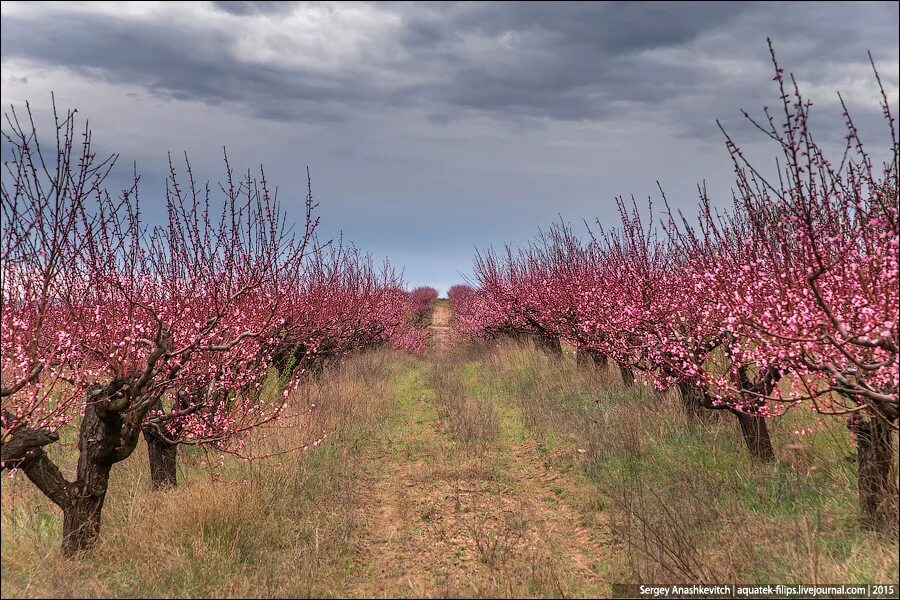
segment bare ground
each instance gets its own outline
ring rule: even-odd
[[[581,526],[582,516],[567,500],[579,484],[568,475],[548,469],[533,440],[529,439],[517,408],[502,406],[498,443],[475,451],[464,449],[455,442],[438,416],[419,370],[410,371],[396,391],[396,414],[390,418],[381,441],[359,458],[367,464],[360,486],[358,511],[363,530],[359,554],[355,560],[353,593],[378,597],[536,596],[609,595],[608,578],[603,567],[603,540],[596,539],[598,529]]]
[[[450,324],[451,314],[449,306],[444,302],[438,301],[435,305],[431,317],[431,322],[428,329],[431,345],[436,348],[441,349],[445,348],[450,344],[451,340]]]

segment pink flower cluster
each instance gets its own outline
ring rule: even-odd
[[[376,268],[371,258],[352,248],[336,248],[318,251],[300,266],[301,271],[288,277],[292,292],[288,294],[288,307],[272,350],[274,364],[280,372],[302,373],[321,369],[326,362],[338,360],[353,351],[390,344],[405,349],[416,350],[420,347],[410,343],[413,338],[410,324],[416,305],[409,292],[404,290],[402,280],[387,263]]]
[[[427,321],[433,309],[434,303],[438,296],[438,292],[434,288],[422,286],[414,289],[409,293],[410,311],[410,315],[409,320],[410,326],[420,328],[427,325]]]
[[[425,352],[428,339],[424,330],[411,328],[403,331],[391,339],[391,346],[397,349],[416,354],[421,354]]]

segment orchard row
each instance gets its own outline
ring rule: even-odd
[[[895,125],[883,87],[881,106],[891,141],[883,163],[876,166],[844,106],[846,145],[838,161],[830,162],[807,126],[811,104],[802,97],[791,77],[787,80],[772,56],[782,104],[777,112],[765,111],[765,121],[750,121],[777,146],[780,170],[769,179],[725,133],[736,176],[732,209],[718,213],[702,188],[698,220],[688,219],[667,209],[657,216],[619,198],[620,225],[612,229],[597,227],[585,242],[564,224],[555,224],[529,247],[479,253],[473,263],[477,288],[457,285],[449,293],[457,331],[479,338],[530,335],[541,345],[558,351],[561,339],[598,363],[616,362],[627,381],[637,375],[660,390],[677,387],[688,415],[701,419],[707,411],[728,411],[736,415],[751,455],[762,460],[775,458],[765,421],[801,404],[819,413],[847,418],[858,448],[861,513],[864,524],[877,528],[896,526],[892,433],[898,427],[898,231],[898,145]]]
[[[323,242],[315,235],[318,223],[311,193],[306,198],[304,227],[294,231],[260,167],[259,175],[236,175],[225,156],[226,179],[216,187],[197,183],[186,156],[182,173],[171,158],[165,188],[165,225],[148,226],[136,176],[128,189],[111,195],[105,184],[116,157],[99,160],[93,150],[90,129],[76,130],[75,112],[56,117],[57,138],[42,146],[29,108],[25,121],[11,111],[3,135],[9,153],[2,186],[2,467],[25,475],[64,512],[63,548],[70,553],[88,548],[96,540],[111,467],[132,454],[142,433],[148,444],[153,487],[175,484],[177,447],[184,444],[204,445],[241,455],[250,431],[285,414],[291,391],[306,377],[355,350],[387,344],[420,353],[425,347],[425,320],[438,293],[429,287],[408,292],[390,264],[379,264],[353,247]],[[68,480],[46,450],[69,425],[78,427],[78,464],[75,481]],[[277,372],[277,399],[263,389]]]

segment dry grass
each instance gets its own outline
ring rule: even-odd
[[[673,393],[659,394],[639,386],[625,390],[619,386],[617,373],[576,366],[573,360],[558,361],[527,347],[505,344],[491,359],[490,368],[501,375],[506,393],[522,407],[526,422],[542,443],[547,457],[563,468],[574,463],[592,480],[597,497],[583,505],[588,515],[600,505],[610,509],[610,525],[621,544],[621,560],[634,582],[734,581],[739,582],[897,582],[898,543],[879,540],[858,528],[856,516],[855,468],[848,434],[842,421],[797,411],[769,424],[778,459],[773,465],[753,462],[745,452],[736,422],[726,415],[704,423],[686,420]],[[799,437],[792,432],[811,425],[816,430],[812,435]]]
[[[434,356],[428,367],[427,385],[432,389],[439,416],[446,422],[455,439],[465,447],[474,451],[483,453],[491,442],[496,441],[499,431],[499,417],[493,399],[474,386],[468,365],[472,362],[472,351],[458,350],[453,352],[445,352]]]
[[[289,425],[304,427],[271,428],[256,435],[255,450],[269,453],[318,439],[327,431],[327,440],[305,453],[291,453],[248,464],[228,457],[212,478],[199,453],[182,455],[178,489],[151,494],[143,455],[137,455],[116,469],[99,545],[91,554],[73,560],[58,553],[60,515],[25,479],[4,483],[2,517],[3,597],[117,596],[122,597],[489,596],[595,596],[609,589],[607,579],[597,576],[599,550],[577,525],[572,508],[563,506],[545,484],[548,476],[526,435],[518,411],[493,405],[494,390],[485,389],[485,372],[479,353],[437,357],[439,370],[394,353],[357,356],[320,380],[293,401],[299,415],[314,402],[317,410]],[[477,402],[487,410],[473,420],[463,398]],[[448,377],[433,378],[442,368]]]
[[[898,546],[861,532],[856,523],[855,471],[847,431],[839,419],[821,419],[799,411],[770,424],[778,461],[759,465],[748,458],[736,423],[726,417],[699,423],[684,419],[675,396],[635,387],[623,390],[618,372],[577,366],[571,356],[552,357],[527,346],[509,343],[490,348],[449,348],[419,362],[388,351],[357,355],[311,384],[293,399],[294,421],[258,432],[252,442],[257,453],[273,453],[324,440],[306,452],[289,452],[251,463],[228,457],[217,467],[218,456],[192,450],[181,452],[178,489],[151,494],[144,449],[114,469],[100,543],[92,554],[67,560],[58,551],[62,515],[24,477],[2,482],[2,597],[119,596],[127,597],[476,596],[595,596],[608,594],[611,582],[897,582]],[[72,468],[72,452],[64,443],[53,449],[65,469]],[[815,426],[813,435],[798,438],[792,431]]]
[[[592,532],[580,526],[577,512],[556,494],[559,475],[547,469],[523,423],[521,411],[500,397],[494,378],[485,365],[486,349],[462,348],[432,356],[430,361],[413,368],[395,394],[396,411],[386,432],[390,437],[377,453],[381,465],[369,485],[370,538],[366,582],[353,590],[361,595],[383,597],[595,597],[610,594],[610,579],[604,568],[603,551]],[[462,397],[488,408],[485,412],[472,411]]]
[[[229,457],[211,478],[200,453],[182,453],[178,489],[152,494],[142,447],[113,473],[99,545],[90,555],[75,559],[64,559],[58,551],[62,514],[22,477],[4,483],[2,490],[2,575],[3,597],[119,596],[140,597],[212,597],[333,595],[341,579],[345,557],[353,552],[357,527],[353,510],[354,452],[367,440],[389,401],[391,375],[388,360],[381,352],[352,357],[344,366],[311,385],[293,401],[304,428],[268,428],[254,442],[258,450],[279,451],[319,439],[327,431],[328,439],[307,452],[292,452],[249,464]],[[314,412],[305,413],[311,403],[317,404]]]

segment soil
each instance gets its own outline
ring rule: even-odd
[[[365,465],[359,496],[358,518],[362,523],[358,555],[352,572],[357,579],[351,589],[360,596],[378,597],[543,596],[610,596],[603,538],[602,513],[587,516],[591,526],[587,526],[585,511],[581,509],[583,488],[574,472],[557,472],[527,432],[517,408],[507,405],[500,406],[500,434],[497,442],[476,450],[461,448],[440,418],[427,390],[421,369],[412,370],[399,385],[396,412],[388,419],[380,442],[366,450],[361,459]],[[440,311],[434,321],[445,322],[445,312]]]

